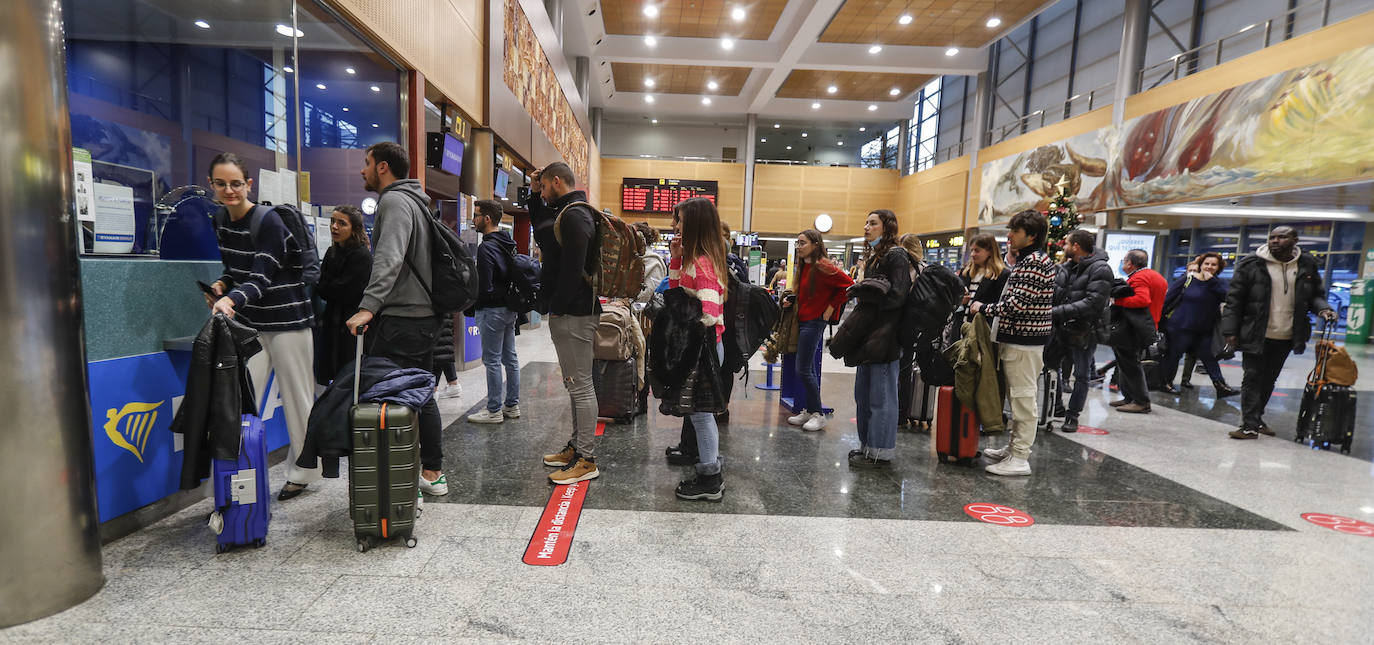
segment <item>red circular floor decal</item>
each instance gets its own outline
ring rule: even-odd
[[[1351,518],[1342,516],[1317,513],[1305,513],[1300,516],[1308,522],[1331,529],[1338,532],[1354,535],[1369,537],[1374,537],[1374,524]]]
[[[1011,507],[986,503],[973,503],[965,506],[964,511],[970,516],[982,522],[1006,526],[1029,526],[1034,524],[1034,519],[1026,513]]]
[[[1088,426],[1079,426],[1077,432],[1082,434],[1099,435],[1108,435],[1109,432],[1100,428]]]

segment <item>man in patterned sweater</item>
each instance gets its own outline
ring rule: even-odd
[[[1032,474],[1028,459],[1036,434],[1038,410],[1036,403],[1038,377],[1043,367],[1043,351],[1052,331],[1052,303],[1057,269],[1045,251],[1048,223],[1042,214],[1034,210],[1025,210],[1012,217],[1008,224],[1008,246],[1016,251],[1017,259],[1000,300],[993,304],[972,303],[970,311],[997,318],[995,339],[1011,406],[1012,420],[1009,444],[1005,447],[985,450],[982,454],[992,463],[985,468],[988,473],[1007,476],[1023,476]]]

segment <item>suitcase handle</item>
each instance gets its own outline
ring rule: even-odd
[[[359,402],[360,373],[361,369],[361,360],[363,353],[364,335],[367,330],[367,325],[362,325],[357,328],[356,338],[355,367],[355,375],[353,391],[353,403],[356,407]]]

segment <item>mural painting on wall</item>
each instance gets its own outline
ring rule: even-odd
[[[503,79],[516,98],[548,137],[555,148],[572,169],[581,183],[587,181],[588,153],[587,142],[554,72],[518,0],[505,0],[504,47],[504,61]]]
[[[1366,134],[1374,128],[1374,49],[1372,45],[1125,121],[1119,135],[1112,126],[982,165],[979,223],[1002,221],[1024,208],[1046,209],[1055,180],[1067,175],[1080,212],[1220,197],[1300,186],[1355,180],[1374,175],[1374,141]]]

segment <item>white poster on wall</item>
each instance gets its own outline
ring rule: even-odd
[[[330,227],[331,219],[324,217],[311,218],[316,223],[314,232],[317,252],[318,256],[322,259],[332,242]]]
[[[94,238],[93,253],[132,253],[135,239],[135,226],[134,193],[131,187],[102,183],[93,185],[94,205]]]
[[[257,191],[255,202],[269,202],[274,205],[282,203],[279,198],[279,184],[280,178],[277,172],[267,169],[260,169],[256,187]]]
[[[73,166],[75,182],[74,210],[79,221],[95,221],[95,211],[93,203],[94,195],[94,185],[93,172],[90,152],[81,148],[73,148]]]
[[[1121,262],[1129,251],[1136,249],[1145,250],[1148,259],[1147,266],[1153,266],[1153,254],[1156,238],[1156,234],[1145,232],[1129,232],[1109,231],[1106,235],[1105,250],[1109,257],[1109,262],[1116,277],[1125,278],[1120,271]]]
[[[277,200],[273,201],[274,204],[287,204],[294,205],[298,203],[298,186],[297,173],[288,169],[282,169],[277,172],[278,177]]]

